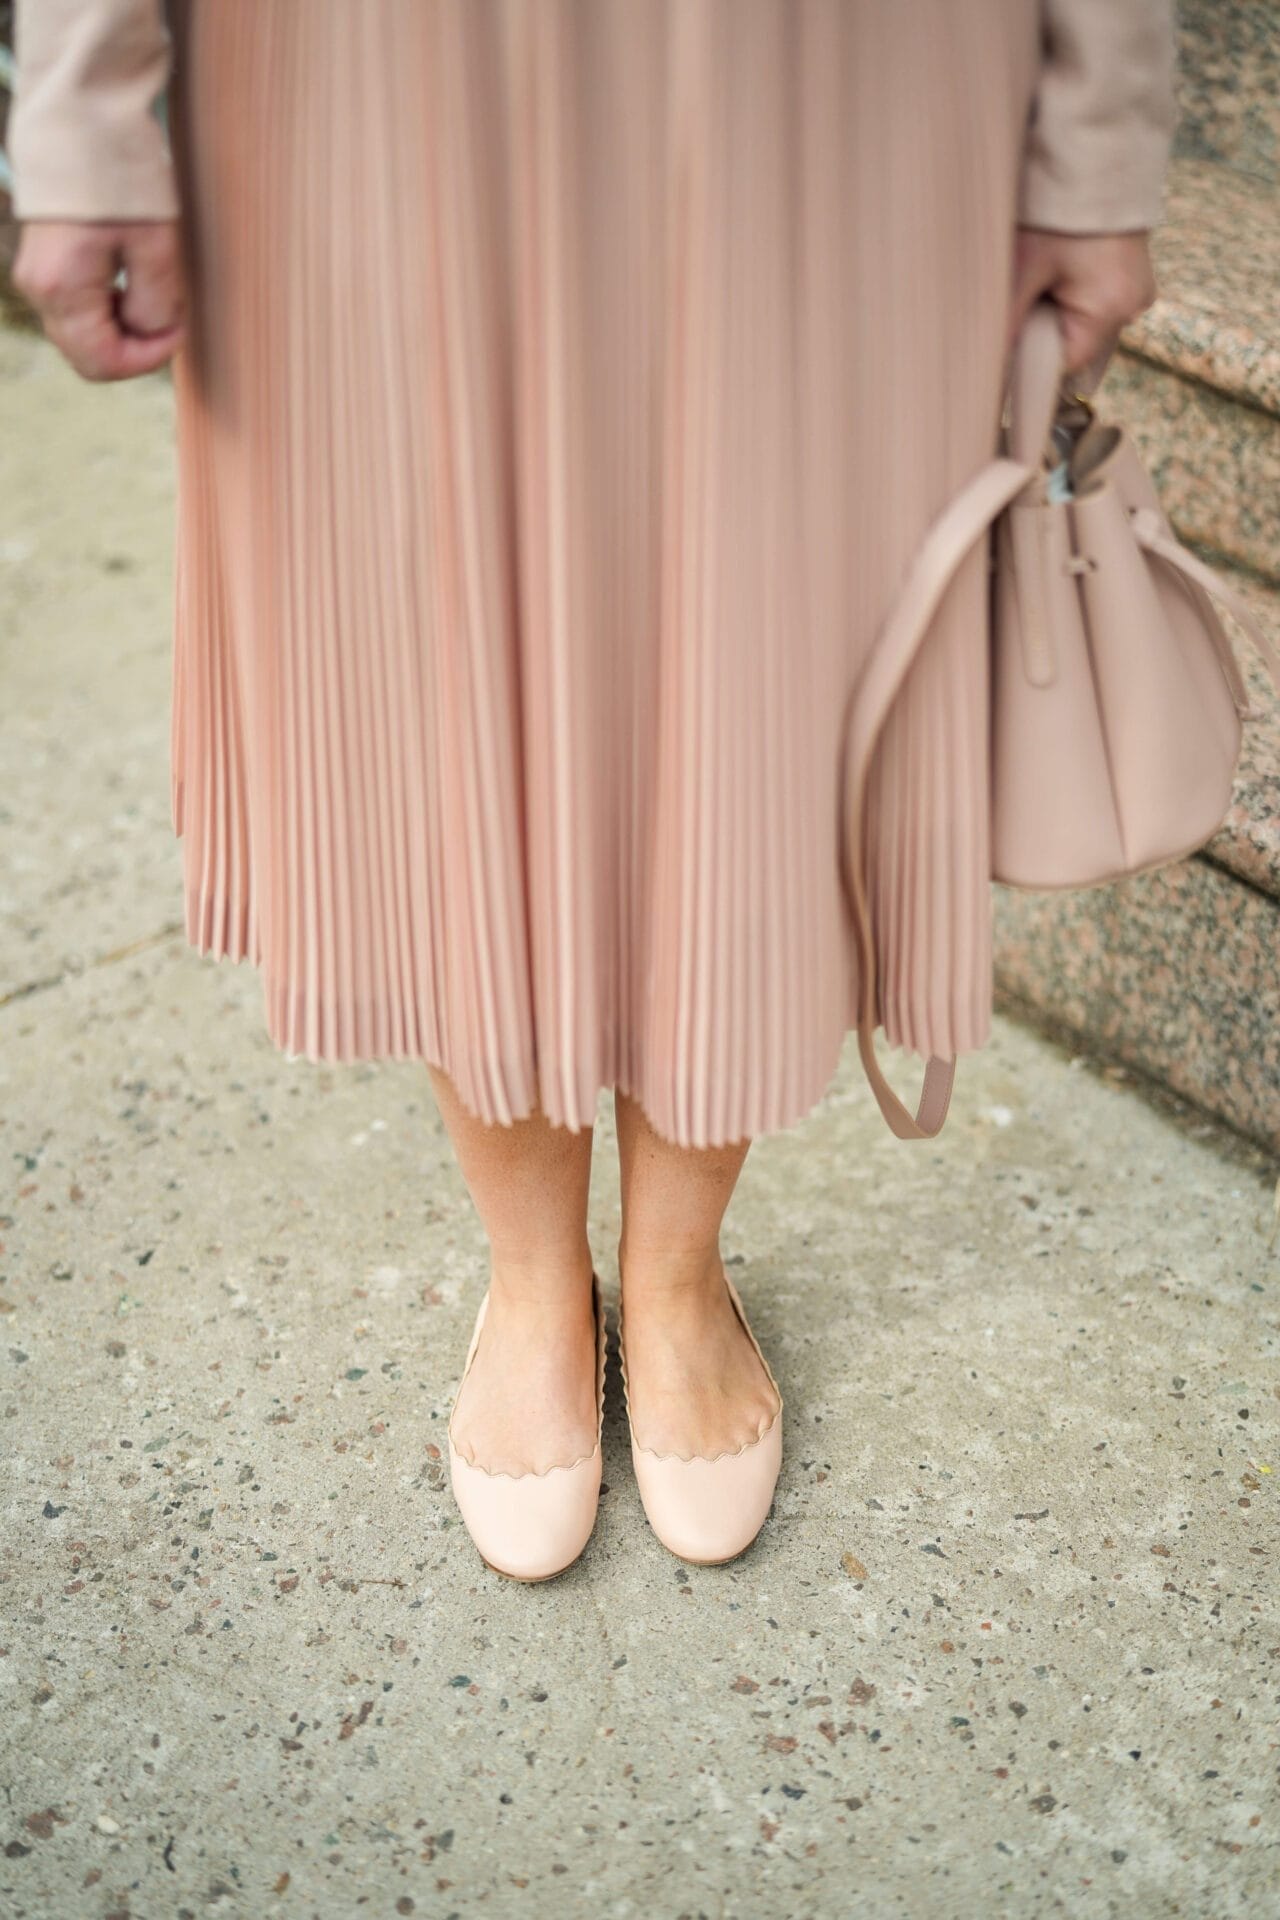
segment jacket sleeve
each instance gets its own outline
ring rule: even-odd
[[[168,79],[171,54],[162,0],[17,0],[15,23],[16,88],[9,119],[8,150],[14,177],[14,211],[20,220],[158,220],[176,217],[179,197],[164,129],[153,109]]]
[[[1041,69],[1025,143],[1018,209],[1019,224],[1077,233],[1150,229],[1162,217],[1165,173],[1175,126],[1173,0],[1041,0]]]

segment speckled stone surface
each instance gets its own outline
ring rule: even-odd
[[[1177,84],[1178,120],[1175,151],[1187,157],[1214,162],[1264,185],[1280,186],[1280,7],[1275,0],[1175,0],[1180,39]]]
[[[1280,697],[1249,639],[1228,621],[1256,717],[1245,721],[1232,805],[1222,828],[1205,849],[1213,859],[1280,902]],[[1244,599],[1280,651],[1280,590],[1224,566],[1222,575]],[[1276,937],[1280,949],[1280,926]]]
[[[442,1429],[484,1277],[480,1239],[420,1070],[291,1064],[265,1041],[255,975],[195,958],[170,932],[179,872],[165,814],[167,397],[164,388],[83,389],[0,334],[0,380],[33,380],[46,430],[0,441],[6,515],[2,758],[5,977],[20,989],[0,1007],[0,1902],[6,1920],[351,1920],[351,1916],[971,1916],[1210,1920],[1265,1913],[1276,1882],[1274,1563],[1280,1454],[1277,1256],[1268,1239],[1275,1167],[1263,1156],[1008,1021],[963,1068],[945,1135],[932,1145],[898,1143],[882,1125],[851,1047],[826,1098],[802,1126],[755,1144],[730,1215],[725,1249],[786,1398],[786,1456],[772,1516],[749,1555],[721,1570],[679,1566],[647,1531],[631,1473],[612,1353],[601,1517],[585,1557],[562,1581],[520,1587],[486,1571],[457,1519],[447,1484]],[[592,1202],[593,1245],[612,1291],[618,1183],[606,1101]],[[129,586],[96,555],[133,557]]]
[[[1196,379],[1184,378],[1121,349],[1112,358],[1096,396],[1098,408],[1126,426],[1153,477],[1163,505],[1179,535],[1280,585],[1280,419],[1217,392]]]
[[[1280,1151],[1280,911],[1276,901],[1202,858],[1112,885],[1058,896],[997,887],[997,970],[1001,989],[1037,1006],[1115,1057],[1133,1063],[1246,1133]]]
[[[1280,414],[1280,343],[1276,328],[1277,290],[1280,286],[1280,191],[1264,189],[1216,164],[1175,160],[1169,171],[1165,220],[1151,237],[1159,294],[1154,304],[1125,330],[1125,342],[1150,359],[1273,414]]]
[[[1152,239],[1160,295],[1150,309],[1127,327],[1099,396],[1128,422],[1155,475],[1166,509],[1183,536],[1280,581],[1280,355],[1276,329],[1277,290],[1280,286],[1280,6],[1273,0],[1181,0],[1178,87],[1179,119],[1162,223]]]

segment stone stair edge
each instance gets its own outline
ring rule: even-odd
[[[1280,193],[1234,175],[1220,162],[1175,157],[1170,166],[1164,221],[1152,236],[1159,294],[1153,306],[1122,330],[1119,348],[1178,376],[1200,384],[1272,418],[1280,419],[1280,347],[1276,327],[1277,290],[1280,286]]]
[[[1250,638],[1227,615],[1223,620],[1235,648],[1255,717],[1245,720],[1231,803],[1222,825],[1201,851],[1205,858],[1280,905],[1280,697]],[[1280,588],[1211,554],[1204,556],[1226,582],[1240,594],[1277,650],[1280,651]]]

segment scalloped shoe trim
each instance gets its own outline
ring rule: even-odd
[[[636,1451],[650,1458],[658,1460],[675,1460],[687,1465],[699,1461],[709,1465],[726,1458],[735,1458],[757,1446],[768,1437],[781,1416],[780,1407],[765,1426],[754,1436],[735,1448],[725,1448],[711,1455],[693,1454],[684,1454],[677,1451],[660,1451],[633,1440]]]
[[[582,1454],[570,1463],[555,1463],[544,1469],[528,1469],[513,1473],[508,1470],[490,1468],[461,1451],[455,1444],[454,1451],[458,1462],[472,1471],[483,1474],[490,1479],[526,1480],[545,1479],[556,1473],[568,1473],[591,1461],[599,1451],[599,1443],[588,1452]]]

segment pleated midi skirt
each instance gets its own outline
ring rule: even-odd
[[[1040,60],[1036,0],[178,0],[170,119],[184,205],[191,332],[177,364],[179,520],[171,746],[174,827],[182,837],[188,938],[200,951],[260,967],[269,1035],[283,1050],[323,1061],[416,1057],[443,1068],[481,1119],[590,1125],[603,1087],[631,1092],[663,1135],[692,1147],[783,1129],[810,1112],[832,1080],[861,992],[849,905],[841,740],[884,619],[928,524],[997,446],[1019,164]],[[876,744],[863,816],[881,1023],[888,1042],[920,1054],[968,1052],[987,1041],[991,1014],[987,573],[978,551],[951,587]]]

